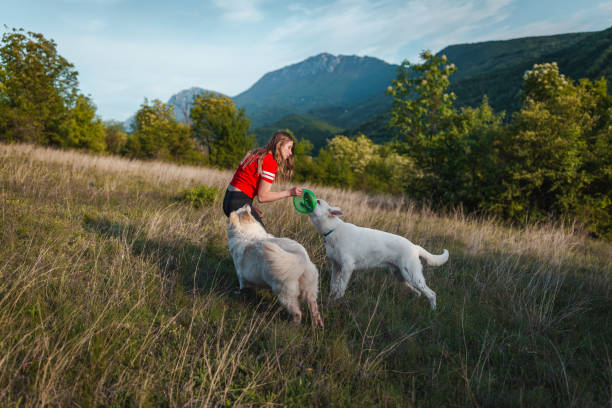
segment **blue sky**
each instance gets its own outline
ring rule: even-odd
[[[328,1],[230,0],[147,1],[127,0],[0,0],[0,24],[36,32],[56,41],[60,54],[73,63],[78,72],[81,91],[91,97],[103,119],[125,120],[136,111],[146,98],[167,101],[171,95],[183,89],[196,86],[234,96],[246,90],[266,73],[300,61],[322,52],[345,55],[373,56],[391,63],[400,63],[404,58],[417,63],[420,51],[427,49],[437,52],[447,45],[542,35],[601,30],[612,25],[612,0],[332,0]]]

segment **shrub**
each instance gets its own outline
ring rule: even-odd
[[[216,201],[218,194],[220,190],[218,188],[202,185],[190,189],[183,191],[183,200],[189,203],[195,207],[195,208],[199,208],[203,206],[210,206]]]

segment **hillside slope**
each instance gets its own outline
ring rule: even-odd
[[[343,129],[329,124],[309,115],[290,114],[269,125],[254,129],[257,145],[261,146],[265,145],[271,136],[276,130],[283,129],[290,129],[298,140],[304,139],[310,141],[313,145],[312,154],[316,156],[321,148],[326,146],[327,140],[343,132]]]
[[[514,112],[520,105],[520,93],[524,72],[532,68],[534,64],[549,62],[557,62],[561,73],[575,80],[582,78],[597,80],[603,77],[612,82],[612,27],[601,32],[572,34],[544,37],[537,37],[490,43],[448,47],[439,53],[447,55],[452,63],[457,61],[458,71],[451,79],[450,89],[457,94],[457,106],[476,106],[481,103],[483,95],[487,94],[491,106],[498,111]]]
[[[339,56],[323,53],[300,62],[266,74],[249,89],[233,98],[238,107],[245,108],[254,128],[273,122],[290,113],[305,113],[317,108],[330,107],[344,107],[358,104],[383,93],[396,74],[396,66],[372,57]]]
[[[326,329],[317,331],[310,327],[308,315],[301,326],[294,326],[274,296],[264,289],[235,294],[238,283],[227,245],[227,220],[219,203],[232,173],[215,170],[76,153],[28,146],[0,144],[0,334],[0,406],[337,406],[366,407],[378,406],[429,407],[452,406],[607,406],[611,398],[609,340],[612,336],[612,269],[610,244],[589,240],[577,231],[546,225],[517,229],[505,228],[488,220],[465,217],[461,212],[440,216],[398,197],[379,197],[308,185],[321,198],[343,209],[345,221],[399,234],[437,254],[447,247],[451,260],[441,267],[423,266],[428,285],[438,294],[438,309],[434,311],[384,269],[356,272],[342,301],[328,302],[330,271],[326,263],[323,240],[305,216],[297,213],[288,199],[262,205],[267,228],[273,235],[291,238],[303,245],[320,272],[320,302]],[[185,199],[184,191],[203,184],[218,189],[216,204],[197,208]]]

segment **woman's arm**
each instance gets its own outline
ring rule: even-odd
[[[260,180],[260,184],[258,190],[258,201],[262,203],[276,201],[285,198],[302,194],[302,189],[298,187],[295,187],[289,190],[285,190],[277,192],[271,191],[272,183],[262,180]]]

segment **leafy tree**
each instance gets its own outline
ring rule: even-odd
[[[131,157],[146,159],[154,159],[196,164],[204,162],[204,157],[198,149],[197,142],[192,138],[189,126],[179,123],[175,119],[172,106],[167,105],[158,100],[153,100],[151,105],[146,99],[136,115],[133,131],[122,152]]]
[[[398,70],[398,76],[387,91],[395,97],[389,125],[396,127],[403,136],[399,151],[414,160],[418,170],[405,190],[418,198],[431,198],[442,205],[462,205],[471,211],[484,210],[515,221],[538,220],[546,218],[552,214],[577,218],[585,222],[595,235],[612,236],[612,191],[609,187],[612,183],[612,106],[605,79],[594,82],[584,79],[576,83],[560,74],[556,63],[538,64],[524,74],[522,109],[513,115],[509,124],[504,123],[504,114],[494,114],[486,97],[478,108],[465,108],[458,112],[453,105],[454,95],[445,93],[449,76],[456,69],[442,56],[435,56],[426,51],[422,54],[423,64],[413,66],[405,60]]]
[[[447,205],[461,205],[469,210],[475,210],[482,209],[489,200],[491,195],[497,191],[498,179],[500,170],[498,152],[501,135],[504,129],[504,113],[496,114],[488,103],[488,99],[485,95],[481,105],[476,108],[467,107],[456,113],[454,119],[436,148],[436,154],[438,158],[436,173],[437,177],[435,186],[430,186],[436,193],[436,199]]]
[[[313,165],[307,167],[310,171],[307,178],[313,181],[345,188],[355,188],[366,191],[377,192],[388,192],[399,193],[405,189],[409,179],[418,173],[412,160],[397,153],[393,144],[377,145],[364,135],[361,134],[354,138],[339,135],[330,140],[326,148],[320,150],[319,156],[312,161]]]
[[[105,143],[107,152],[114,154],[120,154],[124,148],[127,142],[128,136],[126,132],[125,126],[121,122],[117,121],[104,121],[105,133]]]
[[[456,110],[453,104],[455,97],[453,93],[445,93],[449,85],[449,76],[457,70],[454,64],[449,64],[446,57],[435,55],[429,51],[425,51],[420,54],[423,64],[412,64],[405,59],[398,68],[397,77],[392,82],[387,91],[394,99],[389,125],[399,129],[405,143],[405,148],[413,158],[417,160],[419,166],[429,171],[434,171],[437,165],[435,151],[437,145],[451,126],[456,114]]]
[[[190,113],[193,125],[192,130],[194,135],[207,149],[209,163],[224,168],[232,168],[237,166],[246,153],[254,147],[255,139],[254,134],[248,134],[250,123],[243,109],[238,110],[231,98],[218,94],[207,92],[195,98]]]
[[[589,223],[596,221],[601,225],[595,233],[606,234],[610,227],[611,178],[610,151],[612,147],[610,114],[612,106],[608,95],[605,79],[593,83],[585,78],[577,84],[560,73],[556,63],[537,64],[524,75],[523,105],[520,111],[514,114],[509,128],[501,145],[501,159],[505,161],[507,170],[505,177],[500,180],[504,190],[494,199],[494,205],[508,217],[515,219],[543,219],[551,214],[577,216]]]
[[[511,180],[505,193],[505,198],[514,204],[508,210],[508,216],[520,217],[529,212],[533,216],[539,217],[554,209],[561,210],[562,202],[575,195],[584,180],[580,170],[586,146],[584,135],[585,127],[591,126],[592,119],[585,109],[582,90],[576,87],[559,73],[555,63],[549,64],[535,65],[534,69],[525,73],[524,82],[524,100],[522,109],[512,116],[512,131],[508,132],[503,147]]]
[[[58,143],[61,147],[80,148],[96,152],[102,152],[106,150],[106,144],[105,140],[106,136],[105,128],[100,119],[95,116],[96,108],[88,97],[79,94],[74,108],[69,113],[69,118],[65,124],[66,130],[62,132],[65,136],[59,139]]]
[[[377,145],[375,153],[366,164],[360,182],[364,190],[377,193],[390,193],[399,194],[405,192],[414,181],[412,180],[422,177],[415,165],[414,161],[408,157],[397,153],[397,145],[394,143],[388,143],[384,145]]]
[[[457,69],[444,55],[434,55],[428,51],[421,53],[422,64],[415,64],[405,61],[399,66],[397,77],[387,89],[394,99],[389,126],[398,130],[402,136],[402,143],[396,148],[414,161],[416,168],[406,185],[406,191],[414,197],[422,199],[432,199],[440,205],[463,205],[471,209],[479,208],[490,189],[488,176],[495,173],[494,144],[503,125],[503,113],[498,115],[493,112],[486,97],[478,108],[465,108],[459,113],[454,105],[455,95],[447,92],[450,77]]]
[[[44,38],[41,34],[14,29],[3,34],[0,50],[0,136],[3,140],[29,142],[47,145],[65,145],[66,131],[70,127],[66,122],[71,120],[69,112],[77,101],[78,89],[77,72],[73,69],[73,65],[57,53],[55,41]]]

